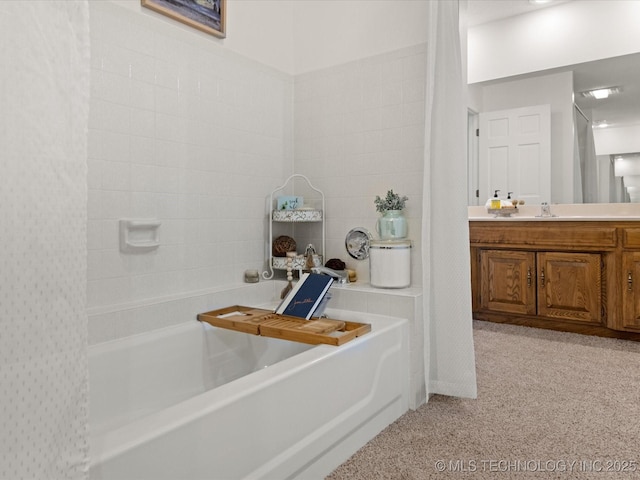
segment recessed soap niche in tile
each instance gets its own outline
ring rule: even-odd
[[[119,219],[120,252],[125,253],[145,253],[155,250],[160,246],[159,235],[159,229],[161,222],[156,219]]]

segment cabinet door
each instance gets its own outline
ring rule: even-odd
[[[623,267],[624,279],[622,296],[623,304],[622,312],[623,316],[623,328],[635,330],[640,330],[640,252],[625,252],[623,255]]]
[[[601,254],[578,253],[542,252],[538,254],[538,315],[553,318],[568,320],[575,320],[587,323],[597,324],[601,323],[602,305]]]
[[[481,250],[480,255],[480,309],[489,311],[519,314],[529,314],[534,315],[536,311],[535,276],[535,253],[524,251],[494,250]]]

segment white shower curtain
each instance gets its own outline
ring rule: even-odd
[[[596,146],[593,137],[593,123],[589,120],[584,130],[585,135],[584,150],[584,157],[582,160],[583,171],[582,169],[582,198],[585,203],[598,203],[598,160],[596,157]]]
[[[86,292],[87,144],[89,69],[88,5],[86,1],[0,1],[0,61],[3,69],[0,81],[0,469],[0,479],[78,479],[88,477],[88,400]]]
[[[425,155],[422,216],[424,351],[426,395],[439,394],[475,398],[477,394],[472,327],[469,238],[467,214],[466,103],[466,80],[463,75],[459,20],[458,1],[429,1],[430,12],[427,62]]]
[[[574,201],[577,203],[597,203],[600,201],[599,196],[599,190],[598,169],[593,132],[593,128],[591,120],[584,116],[574,104],[574,171],[577,177],[575,184],[575,190]]]
[[[574,188],[573,199],[573,203],[583,203],[584,179],[584,144],[583,139],[585,133],[580,131],[587,127],[584,126],[587,122],[578,112],[574,104],[574,111],[573,115],[574,127],[573,164],[573,182]]]
[[[609,203],[621,203],[625,201],[623,191],[624,193],[623,177],[619,177],[615,175],[615,155],[610,155],[609,172]]]

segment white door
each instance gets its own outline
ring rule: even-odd
[[[505,199],[508,192],[513,192],[513,198],[522,199],[529,205],[550,202],[550,105],[541,105],[484,113],[480,113],[479,140],[479,192],[481,203],[493,196],[494,190],[500,190],[500,196]]]

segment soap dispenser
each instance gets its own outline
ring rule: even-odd
[[[501,202],[498,196],[498,192],[501,190],[495,190],[494,195],[494,196],[491,200],[491,209],[500,209],[501,207]]]

